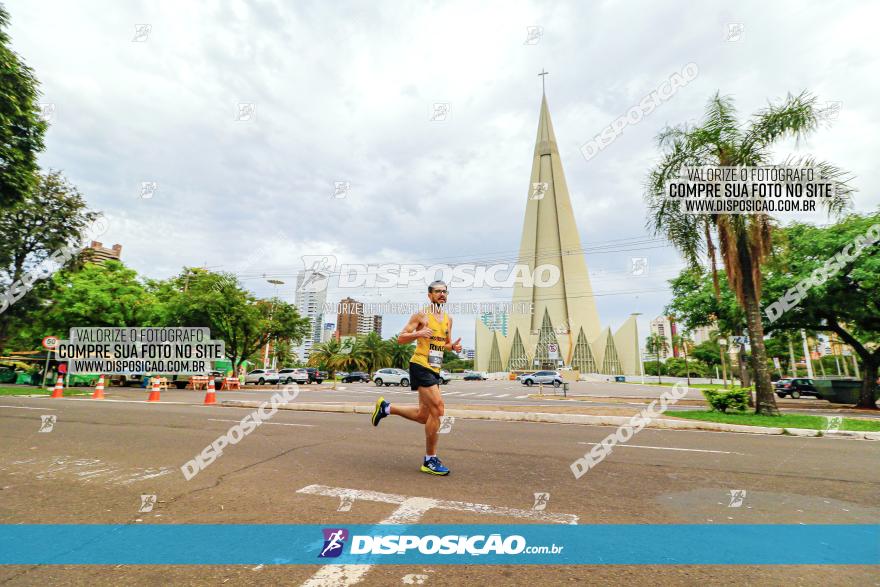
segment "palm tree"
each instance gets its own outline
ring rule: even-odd
[[[665,337],[664,337],[657,333],[653,333],[646,338],[646,352],[654,354],[657,362],[658,385],[661,383],[660,352],[668,352],[668,346]]]
[[[399,343],[396,336],[385,341],[390,359],[393,367],[402,369],[407,367],[414,350],[415,345],[411,343],[405,344]]]
[[[390,362],[390,358],[387,346],[379,334],[374,331],[369,333],[360,339],[362,344],[363,354],[368,362],[370,373],[372,373],[379,368],[385,367]]]
[[[689,334],[685,331],[682,331],[681,334],[672,335],[672,342],[673,346],[681,349],[682,350],[685,366],[688,388],[690,385],[690,370],[688,364],[688,356],[689,352],[688,345],[692,344]]]
[[[804,92],[797,96],[788,95],[784,101],[760,111],[745,125],[738,123],[732,98],[715,94],[709,101],[704,118],[697,126],[666,127],[657,137],[663,158],[649,174],[646,197],[650,212],[648,224],[655,234],[664,234],[692,266],[698,267],[703,253],[707,253],[711,266],[716,297],[720,295],[717,270],[716,241],[729,283],[745,313],[752,349],[751,359],[756,377],[756,414],[778,414],[767,365],[760,305],[762,263],[770,251],[774,222],[767,214],[685,214],[679,202],[672,202],[664,198],[667,183],[677,178],[683,167],[714,166],[757,166],[770,164],[774,144],[789,137],[800,139],[817,129],[825,111],[816,107],[816,98]],[[782,164],[794,167],[814,167],[817,176],[838,184],[834,197],[821,199],[829,213],[840,213],[850,204],[848,178],[839,168],[808,156],[788,159]]]
[[[324,366],[329,372],[329,379],[334,380],[336,370],[342,368],[346,357],[342,344],[335,340],[330,340],[326,342],[318,344],[312,347],[309,357],[308,364],[315,367]]]
[[[369,360],[365,352],[364,347],[363,338],[348,339],[342,346],[342,351],[343,355],[340,363],[342,367],[349,371],[356,370],[370,369],[370,365]],[[372,375],[372,371],[370,371],[369,375]]]

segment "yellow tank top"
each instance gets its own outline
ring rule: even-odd
[[[448,325],[448,315],[444,312],[442,317],[442,321],[438,322],[435,316],[430,312],[426,312],[427,317],[427,325],[432,331],[432,335],[431,339],[423,338],[416,339],[416,347],[410,361],[439,373],[441,368],[444,350],[447,341]]]

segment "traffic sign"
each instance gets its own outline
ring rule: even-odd
[[[42,345],[45,349],[50,350],[55,350],[60,342],[59,337],[55,336],[47,336],[42,339]]]

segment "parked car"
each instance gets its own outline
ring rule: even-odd
[[[439,375],[441,380],[441,384],[445,385],[449,383],[451,379],[451,375],[447,370],[443,369],[440,370]]]
[[[410,383],[408,371],[394,368],[386,368],[378,370],[374,375],[373,378],[374,383],[378,386],[388,386],[395,384],[402,386],[409,386]]]
[[[368,373],[357,371],[353,371],[355,372],[345,373],[341,380],[343,383],[362,382],[370,382],[370,377]]]
[[[777,391],[785,385],[791,382],[791,378],[781,378],[774,382],[773,381],[774,390]]]
[[[778,397],[783,398],[788,395],[795,400],[803,395],[810,395],[818,398],[820,396],[819,392],[815,386],[813,380],[808,378],[793,378],[783,385],[779,387],[777,387],[775,391]]]
[[[479,381],[485,380],[488,378],[481,373],[477,372],[471,372],[464,375],[463,380],[468,381],[476,380]]]
[[[245,384],[253,384],[262,385],[267,383],[270,384],[278,384],[279,378],[277,370],[269,369],[257,369],[252,371],[245,376]]]
[[[319,370],[315,368],[304,368],[308,375],[308,379],[307,383],[311,383],[314,382],[318,384],[321,384],[323,380],[327,379],[327,372]]]
[[[549,384],[558,387],[562,385],[563,381],[561,374],[557,371],[540,371],[522,376],[521,383],[527,386],[531,386],[535,384]]]
[[[300,368],[286,368],[279,371],[276,380],[282,384],[288,385],[292,383],[305,384],[309,382],[309,377],[306,369]]]

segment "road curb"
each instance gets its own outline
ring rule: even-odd
[[[845,438],[880,440],[880,433],[872,432],[839,431],[823,432],[818,430],[749,426],[689,420],[667,419],[653,419],[644,427],[648,428],[674,430],[691,430],[776,435],[788,434],[793,436],[814,437],[822,435]],[[498,421],[510,421],[569,424],[618,426],[630,423],[632,416],[601,416],[577,414],[560,414],[533,412],[512,412],[481,410],[462,410],[450,409],[445,411],[445,415],[463,419],[474,419]],[[309,411],[370,414],[374,410],[372,406],[347,403],[341,404],[311,403],[278,404],[279,409],[298,411]],[[219,404],[224,407],[236,407],[257,408],[265,403],[249,400],[224,400]]]

